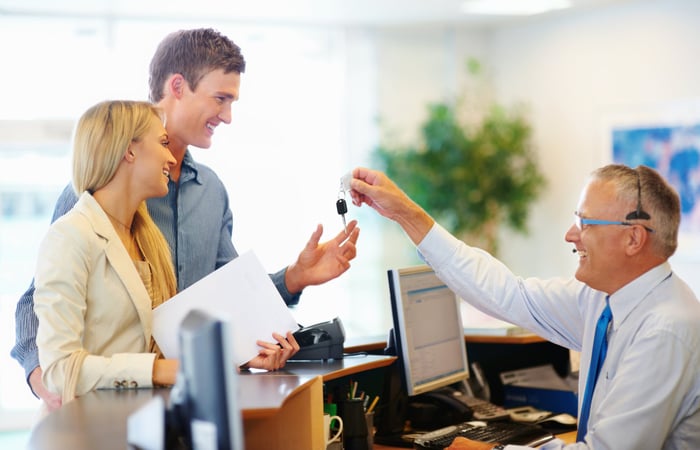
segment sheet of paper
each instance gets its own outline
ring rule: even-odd
[[[552,365],[548,364],[500,373],[501,380],[504,385],[509,384],[517,386],[551,389],[566,390],[571,390],[572,386],[566,378],[562,378],[557,374]]]
[[[256,344],[256,340],[275,342],[272,336],[273,331],[285,335],[287,331],[296,331],[298,325],[264,268],[253,252],[247,252],[192,285],[155,309],[153,313],[153,336],[166,358],[179,358],[178,327],[188,312],[193,309],[200,309],[230,322],[233,342],[234,362],[238,365],[245,363],[258,354],[260,347]]]

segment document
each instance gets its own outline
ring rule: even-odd
[[[246,252],[192,285],[153,310],[153,336],[166,358],[179,359],[178,331],[180,324],[188,312],[194,309],[200,309],[214,316],[229,321],[233,343],[234,364],[241,365],[257,355],[260,347],[256,344],[256,340],[276,342],[272,336],[273,331],[286,336],[286,331],[295,331],[299,328],[297,323],[263,266],[253,252]]]
[[[552,389],[568,391],[577,391],[577,378],[562,378],[557,374],[554,368],[551,364],[546,364],[527,368],[504,372],[500,374],[501,382],[505,385],[511,385],[525,387]]]

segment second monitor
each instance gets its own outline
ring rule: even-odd
[[[469,367],[465,344],[458,297],[437,276],[429,266],[417,266],[409,268],[392,269],[388,271],[394,335],[397,356],[400,357],[407,393],[411,396],[434,390],[467,379],[469,375]]]
[[[469,382],[470,371],[460,310],[461,301],[455,294],[436,274],[433,269],[426,265],[388,270],[388,274],[393,323],[393,339],[401,375],[401,390],[407,397],[404,415],[411,423],[413,428],[432,428],[456,423],[473,418],[480,420],[501,420],[509,418],[508,412],[488,401],[489,390],[481,375],[474,382]],[[471,367],[476,374],[480,375],[479,367]]]

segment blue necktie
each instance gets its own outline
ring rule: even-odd
[[[607,350],[607,329],[612,316],[609,304],[609,297],[606,297],[606,306],[598,320],[596,327],[590,365],[583,400],[580,417],[578,423],[577,441],[582,441],[586,435],[592,396],[599,373],[605,359]]]

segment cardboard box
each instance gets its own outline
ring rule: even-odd
[[[577,392],[577,377],[562,378],[558,376],[551,365],[546,365],[500,373],[504,391],[504,407],[509,408],[519,406],[532,406],[538,409],[558,413],[567,413],[573,416],[577,416],[578,399]]]

